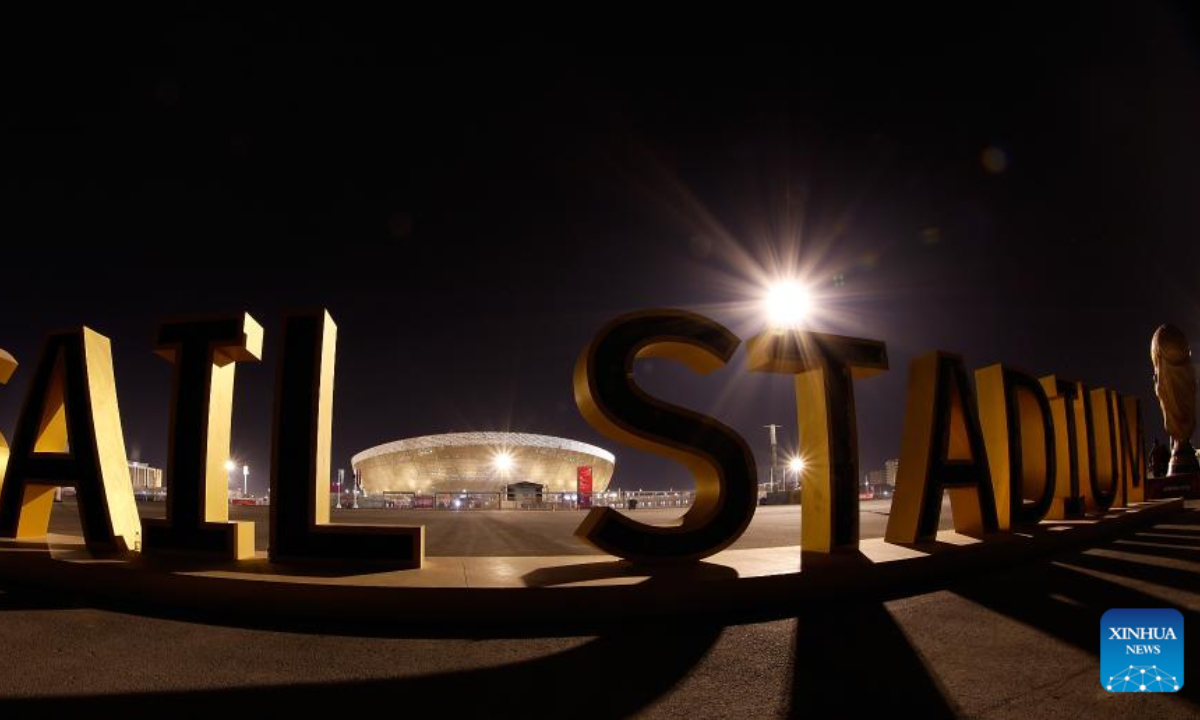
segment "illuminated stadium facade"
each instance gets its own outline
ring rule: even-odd
[[[476,492],[499,493],[512,483],[531,483],[543,486],[546,492],[575,492],[578,467],[592,467],[593,492],[605,491],[613,474],[615,456],[602,448],[569,439],[532,434],[501,432],[472,432],[424,436],[396,441],[362,451],[352,458],[352,466],[360,475],[363,490],[369,494],[389,492],[411,493],[423,495],[444,492]]]

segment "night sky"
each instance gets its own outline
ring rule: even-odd
[[[615,487],[678,488],[691,483],[682,468],[613,444],[592,431],[573,406],[572,364],[594,331],[619,313],[654,307],[695,309],[725,324],[745,340],[764,328],[755,302],[768,278],[795,270],[812,286],[820,308],[812,328],[886,341],[892,370],[856,385],[862,471],[898,455],[909,359],[933,349],[961,352],[972,370],[997,361],[1142,396],[1147,437],[1163,436],[1147,352],[1154,328],[1171,321],[1200,343],[1200,72],[1193,18],[1175,6],[1132,2],[1058,8],[977,7],[961,16],[817,19],[737,34],[751,47],[694,37],[676,53],[649,31],[627,46],[608,37],[549,47],[512,35],[502,48],[456,36],[427,48],[420,27],[359,18],[267,16],[251,19],[128,15],[5,23],[1,151],[0,344],[23,364],[0,396],[0,428],[9,438],[45,333],[83,323],[111,338],[129,457],[164,465],[170,366],[151,352],[157,322],[181,314],[248,311],[267,328],[264,362],[238,369],[232,454],[251,466],[251,489],[266,489],[272,393],[282,311],[327,307],[339,325],[333,466],[348,468],[351,454],[381,442],[437,432],[501,429],[564,436],[602,445],[618,455]],[[703,379],[663,361],[643,362],[637,377],[655,395],[710,413],[743,433],[766,469],[766,423],[780,423],[795,447],[795,407],[789,378],[749,374],[741,351],[727,368]]]

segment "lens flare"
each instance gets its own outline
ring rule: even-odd
[[[807,319],[813,308],[812,296],[807,287],[797,281],[789,280],[776,283],[769,288],[764,299],[764,307],[770,326],[774,328],[796,328]]]

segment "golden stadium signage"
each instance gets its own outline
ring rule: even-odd
[[[159,327],[155,351],[173,365],[165,519],[140,520],[132,494],[115,388],[109,339],[87,328],[49,335],[36,366],[9,447],[0,435],[0,537],[23,539],[46,536],[55,488],[69,484],[77,490],[85,542],[93,552],[179,553],[236,559],[254,556],[253,523],[228,519],[226,472],[236,365],[261,358],[263,328],[247,314],[170,321]],[[936,535],[943,493],[949,493],[956,531],[974,535],[1002,532],[1014,526],[1140,502],[1144,494],[1142,429],[1138,399],[1051,376],[1037,378],[1000,364],[975,370],[976,396],[961,357],[938,351],[912,361],[899,471],[886,540],[911,544]],[[576,533],[609,554],[644,561],[703,559],[730,545],[744,532],[757,507],[757,473],[752,451],[739,433],[708,416],[653,398],[634,383],[632,369],[638,357],[666,357],[704,374],[726,365],[742,341],[726,328],[702,315],[676,310],[649,310],[619,317],[600,330],[578,359],[573,381],[576,403],[593,428],[616,441],[676,460],[689,468],[696,483],[695,503],[674,527],[646,525],[608,508],[592,508]],[[399,567],[421,568],[424,558],[424,528],[330,524],[329,479],[336,325],[325,311],[285,317],[276,376],[271,455],[270,558],[274,560],[375,560]],[[828,552],[858,546],[858,482],[854,382],[888,370],[886,347],[878,341],[796,330],[767,331],[746,343],[749,370],[794,375],[802,455],[802,545],[806,551]],[[0,350],[0,385],[13,374],[17,361]]]

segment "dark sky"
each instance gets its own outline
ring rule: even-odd
[[[892,370],[857,386],[862,470],[898,455],[908,361],[934,348],[962,352],[971,369],[998,361],[1141,395],[1148,436],[1162,433],[1147,354],[1154,327],[1172,321],[1200,340],[1200,75],[1192,18],[1173,5],[1129,2],[1055,8],[974,5],[961,15],[811,18],[728,31],[752,46],[700,35],[643,33],[634,47],[602,35],[549,47],[511,35],[503,48],[460,38],[425,38],[419,26],[367,18],[110,16],[5,23],[1,149],[0,343],[24,364],[0,398],[0,430],[10,435],[44,333],[83,322],[112,338],[128,454],[160,466],[165,462],[169,365],[151,353],[155,323],[177,314],[248,311],[267,328],[265,359],[238,371],[233,454],[251,465],[252,487],[265,489],[272,386],[281,311],[326,306],[339,324],[334,468],[369,445],[419,434],[505,428],[594,441],[618,454],[616,486],[649,488],[687,485],[683,469],[619,447],[592,432],[573,407],[572,363],[594,331],[615,314],[652,307],[681,307],[706,313],[747,339],[763,327],[751,304],[766,277],[790,265],[802,269],[822,308],[814,327],[887,342]],[[782,423],[794,447],[795,407],[788,379],[747,374],[740,351],[728,368],[703,379],[656,360],[638,369],[651,392],[712,414],[742,432],[766,465],[766,422]]]

